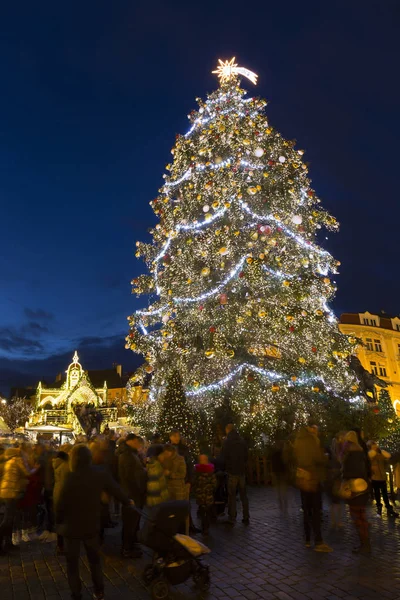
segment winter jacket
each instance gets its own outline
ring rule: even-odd
[[[66,476],[57,495],[57,502],[55,502],[55,521],[57,525],[57,533],[67,538],[84,539],[94,538],[99,535],[101,523],[101,495],[103,491],[113,496],[124,505],[129,505],[129,498],[112,478],[107,470],[91,465],[86,455],[78,453],[70,456],[70,466],[71,470]]]
[[[181,441],[180,440],[179,444],[175,445],[176,451],[177,449],[178,454],[184,458],[186,464],[186,468],[185,483],[191,483],[193,476],[193,463],[188,446]]]
[[[361,447],[353,443],[349,443],[343,458],[342,467],[342,476],[344,480],[361,478],[367,481],[368,479],[368,473],[367,464],[365,458],[365,453]],[[369,497],[368,489],[364,494],[359,495],[348,501],[349,504],[356,505],[363,505],[367,504]]]
[[[368,453],[371,463],[371,477],[372,481],[386,481],[386,465],[391,455],[387,452],[383,450],[378,449],[378,451],[372,450]]]
[[[304,470],[310,473],[312,479],[318,482],[324,481],[325,473],[325,468],[327,461],[327,457],[325,457],[324,452],[318,437],[306,428],[302,428],[296,435],[293,445],[293,451],[296,467]]]
[[[21,456],[20,449],[18,448],[10,448],[5,451],[4,456],[5,462],[3,476],[0,485],[0,497],[3,499],[19,499],[24,493],[28,484],[28,480],[30,473]]]
[[[129,498],[133,499],[137,506],[143,506],[146,492],[146,485],[147,475],[139,456],[137,450],[132,448],[124,442],[121,442],[118,458],[118,477],[121,487],[125,491]]]
[[[154,457],[149,460],[147,467],[147,489],[146,502],[147,506],[155,506],[169,499],[169,495],[166,478],[164,474],[164,470],[160,462]]]
[[[69,462],[69,458],[67,453],[60,451],[57,456],[57,457],[53,459],[52,463],[54,474],[54,479],[55,481],[53,493],[53,501],[55,504],[58,500],[60,491],[69,471],[70,473]]]
[[[228,475],[243,476],[246,474],[246,469],[248,454],[247,446],[244,440],[236,430],[232,430],[227,436],[223,444],[221,455],[223,459],[226,471]]]
[[[185,458],[177,453],[169,460],[165,461],[164,468],[169,471],[167,478],[167,485],[171,501],[172,500],[186,500],[188,496],[187,485],[186,487],[185,481],[187,469]]]
[[[211,506],[214,502],[214,493],[217,486],[217,479],[214,470],[214,465],[210,463],[208,464],[196,464],[195,469],[193,489],[195,495],[196,501],[199,506]]]

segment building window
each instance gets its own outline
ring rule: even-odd
[[[382,365],[379,365],[379,375],[383,377],[387,377],[386,367]]]
[[[377,375],[378,375],[378,370],[377,363],[373,361],[370,361],[371,372]]]
[[[378,339],[374,339],[375,351],[378,352],[382,352],[382,348],[381,341]]]
[[[364,318],[363,320],[363,324],[366,325],[372,326],[376,326],[376,319],[370,319]]]
[[[399,331],[400,331],[400,325],[398,322],[396,325],[396,330]]]
[[[373,351],[373,345],[372,338],[366,338],[366,344],[367,350]],[[400,351],[400,343],[399,345],[399,353]]]
[[[398,352],[400,355],[400,343],[398,343]]]

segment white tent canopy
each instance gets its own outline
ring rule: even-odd
[[[32,431],[38,433],[55,433],[68,432],[72,432],[72,429],[67,427],[62,427],[50,425],[41,425],[39,426],[35,426],[26,428],[27,431]]]

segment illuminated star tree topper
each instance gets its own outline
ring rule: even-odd
[[[251,71],[243,67],[239,67],[235,61],[235,56],[229,61],[223,61],[219,58],[219,65],[216,70],[212,71],[212,73],[217,74],[222,84],[228,81],[235,75],[241,75],[247,78],[256,86],[258,75]]]

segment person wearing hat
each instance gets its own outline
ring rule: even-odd
[[[122,441],[119,448],[118,465],[118,473],[120,485],[129,498],[132,498],[138,508],[142,508],[145,500],[147,476],[146,472],[139,455],[139,451],[143,448],[144,440],[133,433],[129,433],[123,442]],[[137,532],[139,528],[140,516],[138,512],[132,510],[128,507],[122,507],[122,521],[123,525],[122,534],[122,556],[125,558],[138,558],[143,554],[137,544]]]
[[[369,498],[368,485],[368,470],[363,449],[359,443],[357,433],[353,431],[348,431],[345,436],[345,449],[342,466],[342,478],[350,483],[351,494],[347,501],[349,506],[350,514],[359,537],[360,543],[357,547],[353,549],[353,553],[365,554],[369,554],[371,550],[369,535],[369,525],[366,514],[366,507]]]

